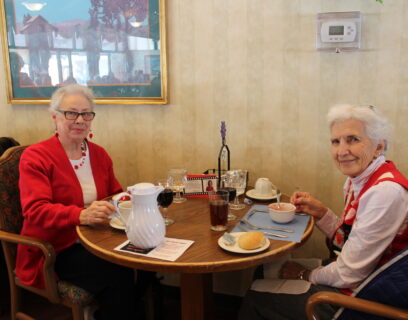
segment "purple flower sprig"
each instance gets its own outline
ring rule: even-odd
[[[221,121],[221,131],[220,129],[222,141],[225,141],[226,135],[226,128],[225,121]]]

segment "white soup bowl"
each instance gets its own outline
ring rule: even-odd
[[[294,219],[296,208],[293,204],[289,203],[281,202],[279,206],[278,207],[278,203],[273,203],[268,205],[269,213],[270,216],[273,221],[279,223],[288,223],[292,221]]]

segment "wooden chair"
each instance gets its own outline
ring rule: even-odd
[[[335,315],[334,319],[372,320],[387,319],[395,319],[408,320],[408,247],[386,264],[381,267],[366,279],[355,291],[352,296],[331,292],[320,292],[316,293],[309,298],[306,307],[306,311],[308,320],[319,320],[318,316],[315,314],[314,309],[318,304],[326,303],[341,307]]]
[[[11,137],[0,137],[0,156],[9,148],[20,145],[20,143],[13,138]]]
[[[25,289],[46,298],[51,302],[57,304],[62,304],[72,309],[73,320],[84,320],[84,307],[90,304],[93,300],[93,296],[84,290],[65,281],[57,281],[54,270],[54,263],[56,258],[56,254],[52,245],[45,241],[30,237],[20,235],[23,219],[21,208],[18,182],[19,178],[19,161],[22,153],[26,146],[18,146],[7,149],[0,158],[0,238],[4,252],[7,266],[10,285],[11,307],[11,319],[32,320],[33,318],[21,311],[21,289]],[[40,249],[44,252],[45,260],[43,270],[45,277],[45,289],[39,289],[22,284],[15,274],[16,256],[17,244],[31,245]]]

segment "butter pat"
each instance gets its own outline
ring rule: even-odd
[[[226,232],[223,235],[223,241],[225,245],[229,246],[233,246],[236,242],[235,236],[234,238],[230,233]]]

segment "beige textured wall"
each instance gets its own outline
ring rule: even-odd
[[[267,176],[284,192],[291,193],[297,185],[317,195],[330,206],[339,211],[341,207],[341,188],[344,178],[335,168],[330,159],[325,114],[330,105],[342,102],[375,104],[385,112],[395,127],[389,158],[393,159],[404,173],[408,176],[408,125],[408,92],[407,88],[408,54],[408,0],[384,0],[384,6],[372,0],[185,0],[168,0],[167,5],[167,17],[169,84],[170,104],[163,106],[137,105],[133,106],[111,105],[98,106],[93,128],[95,136],[94,141],[105,147],[113,158],[117,175],[124,186],[143,181],[152,181],[166,174],[167,169],[174,166],[186,166],[192,174],[215,167],[220,144],[219,131],[220,120],[225,120],[227,124],[228,143],[232,153],[232,167],[249,168],[252,185],[257,177]],[[361,11],[363,15],[362,48],[359,52],[335,54],[315,51],[315,21],[317,12]],[[7,105],[5,90],[0,90],[0,136],[12,136],[24,144],[31,144],[49,137],[53,132],[46,105]],[[315,255],[321,248],[321,237],[317,231],[315,236],[302,250],[304,255]],[[4,73],[0,71],[0,88],[6,87]],[[2,55],[0,63],[3,68]]]

